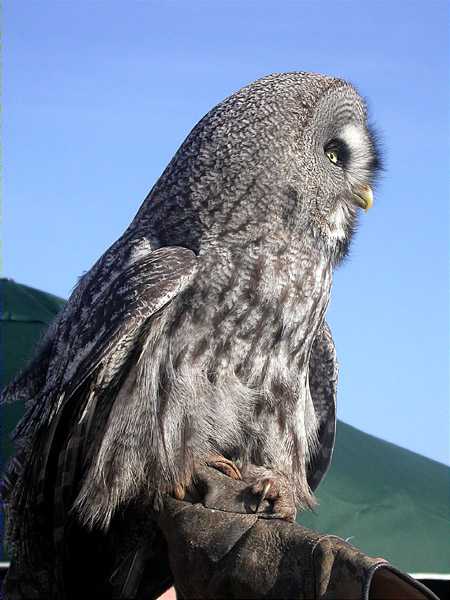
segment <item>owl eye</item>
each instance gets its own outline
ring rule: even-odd
[[[336,150],[329,150],[325,152],[325,153],[329,160],[334,164],[338,164],[339,160],[338,153]]]
[[[350,152],[348,147],[345,142],[340,139],[332,139],[324,148],[324,152],[327,157],[330,161],[333,164],[340,167],[345,167],[348,162],[350,156]]]

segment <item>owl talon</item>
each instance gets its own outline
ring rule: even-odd
[[[270,471],[265,470],[264,474],[269,476],[262,477],[250,486],[250,493],[259,497],[254,512],[259,514],[262,518],[277,518],[289,521],[295,521],[296,511],[292,490],[288,480],[285,476],[279,473],[270,474]],[[271,511],[267,512],[267,507],[262,507],[265,500],[269,503]],[[258,471],[262,472],[262,469],[255,469],[255,475],[258,476]]]
[[[178,500],[184,500],[184,499],[186,495],[186,487],[180,484],[177,484],[174,489],[173,492],[174,497]]]
[[[218,470],[227,476],[235,480],[241,480],[242,476],[240,471],[236,465],[230,460],[226,458],[221,455],[217,454],[218,455],[212,455],[208,458],[206,462],[207,466],[212,467]]]
[[[264,500],[268,499],[268,494],[270,490],[271,484],[270,479],[265,479],[260,482],[252,487],[252,492],[257,495],[259,494],[259,498],[258,502],[256,506],[255,513],[259,512],[259,511]]]

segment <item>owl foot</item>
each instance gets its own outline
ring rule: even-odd
[[[243,480],[239,469],[232,461],[219,454],[209,454],[206,459],[198,462],[194,473],[189,481],[184,483],[178,483],[172,490],[171,495],[178,500],[195,501],[200,501],[204,493],[202,482],[204,478],[204,467],[210,467],[215,469],[234,480]]]
[[[277,518],[292,522],[296,519],[296,508],[291,484],[286,476],[279,472],[256,467],[252,470],[250,477],[244,477],[244,481],[250,481],[249,492],[256,497],[256,504],[253,511],[264,518]],[[267,513],[267,503],[271,511]]]
[[[186,495],[186,487],[179,483],[174,487],[173,492],[173,496],[178,500],[184,500],[184,499]]]
[[[213,454],[208,456],[206,463],[207,466],[215,468],[224,474],[231,478],[235,480],[241,480],[242,478],[241,472],[233,462],[219,454]]]

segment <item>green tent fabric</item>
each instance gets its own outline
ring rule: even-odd
[[[332,465],[318,492],[319,506],[315,513],[301,513],[297,519],[302,525],[348,539],[369,555],[384,557],[401,569],[410,573],[428,573],[449,574],[450,567],[450,469],[446,466],[362,432],[342,422],[338,422],[336,444]],[[1,329],[2,385],[6,384],[31,356],[33,348],[45,329],[64,304],[62,299],[5,279],[0,279],[0,294],[2,313]],[[6,436],[22,413],[23,406],[2,407],[0,416],[2,425],[1,456],[4,460],[11,454],[11,445]]]
[[[337,535],[350,541],[371,556],[382,556],[405,572],[450,574],[450,470],[447,466],[405,449],[362,432],[344,422],[338,422],[335,450],[331,467],[317,494],[320,503],[315,514],[305,512],[297,519],[302,524],[313,529]]]

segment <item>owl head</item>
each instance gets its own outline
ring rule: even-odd
[[[359,211],[369,209],[373,202],[372,186],[381,165],[376,139],[368,123],[365,103],[351,84],[339,79],[317,74],[300,72],[269,75],[243,88],[213,108],[192,130],[153,190],[152,205],[157,218],[159,236],[201,252],[207,245],[223,243],[239,245],[253,241],[258,244],[301,243],[305,236],[312,236],[336,264],[347,252]]]

